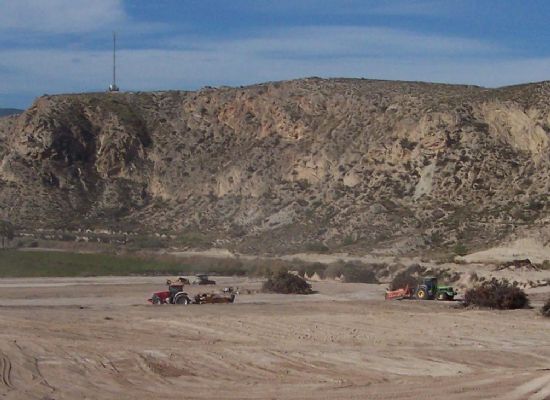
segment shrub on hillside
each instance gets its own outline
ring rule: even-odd
[[[263,285],[263,290],[269,292],[288,294],[311,294],[312,292],[311,285],[301,277],[290,273],[286,271],[279,271],[268,278],[268,279]]]
[[[465,245],[461,243],[457,243],[453,248],[454,253],[459,256],[464,256],[468,254],[468,250],[466,246]]]
[[[466,291],[464,305],[472,305],[489,308],[498,309],[518,309],[528,307],[529,301],[524,291],[515,285],[510,283],[506,280],[500,281],[494,278],[490,281],[484,282],[480,285]]]
[[[541,314],[546,317],[550,317],[550,297],[543,306],[541,310]]]
[[[329,249],[324,243],[320,242],[310,242],[305,245],[305,249],[310,252],[314,252],[323,253],[328,251]]]

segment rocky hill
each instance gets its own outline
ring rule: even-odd
[[[233,88],[206,88],[197,92],[111,93],[43,96],[21,115],[0,119],[0,216],[25,229],[104,230],[145,235],[164,234],[175,245],[216,245],[236,248],[243,252],[339,249],[386,249],[403,252],[461,246],[480,248],[510,238],[533,234],[550,236],[550,82],[492,89],[469,86],[348,79],[309,79]]]

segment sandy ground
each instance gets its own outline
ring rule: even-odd
[[[435,392],[447,399],[550,399],[550,320],[539,316],[536,309],[508,311],[464,310],[451,303],[411,301],[384,302],[384,286],[317,281],[313,286],[319,293],[309,296],[291,296],[255,293],[262,282],[243,279],[219,278],[217,290],[226,285],[239,286],[241,293],[234,304],[175,306],[151,306],[144,301],[152,291],[163,289],[164,277],[130,278],[34,279],[0,279],[0,399],[154,399],[167,398],[214,399],[433,399]],[[532,296],[546,296],[539,288]]]

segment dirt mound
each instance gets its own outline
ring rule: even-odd
[[[284,271],[280,271],[269,277],[267,281],[263,285],[263,290],[267,292],[271,292],[285,294],[311,294],[312,292],[311,285],[300,276]]]

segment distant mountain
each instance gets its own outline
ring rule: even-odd
[[[0,117],[11,115],[15,115],[23,113],[24,110],[11,108],[0,108]]]

